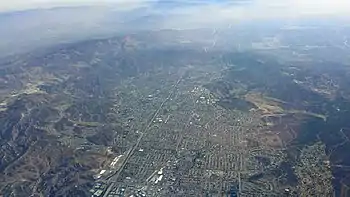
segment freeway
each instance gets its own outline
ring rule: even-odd
[[[181,81],[182,81],[184,74],[182,74],[175,84],[174,84],[172,89],[166,99],[164,99],[164,100],[157,109],[148,123],[143,129],[137,141],[133,147],[128,151],[124,160],[119,170],[107,180],[108,184],[109,182],[110,184],[107,188],[103,196],[103,197],[107,197],[109,193],[114,187],[121,173],[125,167],[128,161],[138,147],[144,136],[147,132],[153,122],[158,115],[160,111],[168,100],[173,96],[176,91],[177,88]]]

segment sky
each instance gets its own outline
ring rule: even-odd
[[[199,12],[209,14],[216,12],[219,16],[228,15],[227,17],[242,17],[246,16],[251,17],[295,17],[313,15],[350,15],[350,0],[230,0],[209,0],[195,0],[200,3],[197,7],[192,7],[181,11],[194,12]],[[139,7],[151,6],[156,0],[78,0],[0,0],[0,12],[6,12],[31,9],[42,8],[64,7],[75,6],[98,6],[111,5],[127,9],[133,9]],[[180,3],[188,2],[191,0],[173,0]]]
[[[259,23],[277,19],[284,22],[301,20],[305,18],[330,17],[350,17],[350,0],[0,0],[0,39],[0,54],[30,47],[59,42],[57,41],[68,42],[75,39],[82,39],[93,36],[108,36],[119,32],[124,28],[138,28],[145,27],[153,29],[176,29],[209,28],[231,25],[236,23],[253,22]],[[24,10],[34,10],[34,12],[18,12]],[[60,9],[45,9],[47,8],[62,8]]]

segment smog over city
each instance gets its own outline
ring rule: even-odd
[[[14,0],[0,1],[0,197],[188,197],[346,197],[350,196],[350,45],[350,1],[339,0],[123,0]]]

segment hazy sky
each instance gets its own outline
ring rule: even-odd
[[[226,0],[224,12],[227,12],[236,16],[245,14],[258,15],[262,17],[267,17],[273,15],[279,16],[292,15],[296,16],[309,14],[318,15],[328,14],[339,15],[350,14],[350,0],[236,0],[228,1]],[[125,7],[129,7],[133,8],[139,6],[143,6],[155,2],[156,0],[147,1],[143,0],[0,0],[0,11],[6,11],[21,10],[37,8],[45,8],[65,6],[95,5],[100,5],[117,4]],[[218,7],[215,7],[216,4],[203,3],[203,8],[209,11],[217,11]],[[177,0],[177,2],[190,2],[190,0]],[[206,1],[202,0],[196,2],[212,2],[214,1]],[[241,2],[238,7],[236,1]],[[236,10],[228,10],[233,8],[234,6]],[[218,0],[214,2],[220,2],[220,0]],[[231,12],[235,11],[235,13],[231,13]]]
[[[138,28],[148,26],[152,29],[165,29],[174,28],[178,29],[195,28],[208,28],[216,26],[224,26],[247,21],[258,21],[260,25],[261,20],[267,21],[271,19],[278,19],[292,25],[296,21],[305,17],[310,17],[314,18],[331,16],[350,17],[350,0],[171,0],[76,0],[0,0],[0,12],[6,12],[42,8],[42,11],[26,13],[23,15],[0,15],[0,38],[2,38],[2,42],[0,42],[0,53],[15,50],[11,48],[23,48],[46,43],[53,43],[64,40],[65,41],[75,38],[83,39],[84,36],[111,34],[119,32],[124,28]],[[46,10],[43,8],[67,7],[71,6],[90,6],[77,9]]]
[[[4,12],[22,10],[42,8],[68,7],[71,6],[94,6],[115,4],[119,6],[131,8],[135,8],[133,7],[138,6],[147,2],[143,0],[0,0],[0,12]]]
[[[217,4],[202,3],[204,5],[196,7],[211,12],[217,12],[221,9],[219,14],[229,14],[234,16],[227,16],[229,17],[236,17],[246,15],[250,15],[254,17],[296,16],[305,15],[324,15],[328,14],[337,15],[343,15],[350,14],[350,0],[233,0],[231,1],[225,0],[225,7],[221,7]],[[37,8],[46,8],[66,6],[95,5],[101,5],[116,4],[119,6],[129,8],[134,8],[140,6],[144,6],[155,2],[156,0],[147,1],[143,0],[0,0],[0,11],[2,12],[6,11],[21,10]],[[177,2],[190,2],[190,0],[177,0]],[[214,1],[207,1],[204,0],[196,2],[212,2]],[[223,0],[216,0],[215,2],[223,2]],[[237,7],[237,1],[241,3]],[[192,11],[199,10],[198,8]],[[186,10],[191,11],[193,10]]]

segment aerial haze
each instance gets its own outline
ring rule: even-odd
[[[184,196],[294,197],[325,196],[348,197],[350,192],[350,139],[350,54],[350,1],[341,0],[150,0],[13,0],[0,1],[0,196],[18,197],[39,196],[59,197]]]
[[[17,51],[23,51],[27,48],[32,48],[37,45],[41,45],[58,42],[67,42],[73,40],[81,39],[85,37],[108,36],[131,28],[139,30],[150,29],[154,30],[165,29],[185,29],[221,27],[239,24],[251,23],[268,24],[275,21],[281,21],[286,25],[296,25],[304,19],[311,19],[315,21],[336,20],[331,23],[338,23],[339,18],[344,25],[343,19],[348,21],[350,10],[350,2],[345,0],[323,0],[319,1],[311,0],[298,1],[293,0],[279,1],[274,0],[202,1],[156,1],[134,0],[129,1],[119,0],[89,1],[77,0],[70,1],[66,0],[16,0],[12,1],[1,1],[0,6],[0,21],[2,28],[0,33],[3,40],[0,45],[2,55]],[[141,21],[146,18],[146,23],[136,24],[137,20]]]

